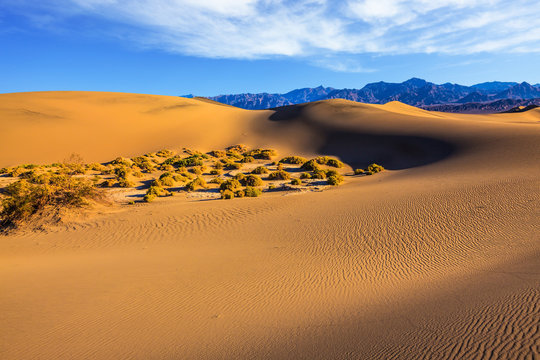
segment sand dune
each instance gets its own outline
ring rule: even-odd
[[[398,103],[371,106],[337,99],[264,111],[246,111],[191,99],[143,95],[75,92],[71,93],[33,93],[0,95],[0,120],[5,135],[0,143],[0,166],[31,162],[52,162],[78,152],[88,161],[106,161],[121,155],[128,156],[183,145],[206,151],[235,143],[276,147],[281,154],[332,154],[355,166],[375,161],[391,170],[373,177],[348,178],[346,184],[330,191],[284,196],[277,194],[251,199],[204,201],[175,197],[162,202],[108,210],[43,233],[27,232],[0,237],[0,306],[2,313],[1,359],[176,359],[185,358],[398,359],[539,358],[540,236],[539,209],[540,111],[491,115],[464,115],[429,112]]]

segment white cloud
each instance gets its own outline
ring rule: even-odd
[[[329,0],[64,0],[60,9],[58,0],[43,0],[39,9],[29,1],[24,9],[29,17],[47,10],[50,14],[77,15],[97,17],[114,24],[110,29],[118,29],[118,24],[127,26],[122,32],[130,34],[129,39],[142,44],[184,54],[214,58],[264,58],[276,56],[322,57],[343,54],[353,55],[366,53],[387,54],[430,53],[463,54],[482,52],[540,52],[540,2],[536,0],[347,0],[340,2]],[[335,71],[360,71],[361,66],[345,62],[330,62]]]

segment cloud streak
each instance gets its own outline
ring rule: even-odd
[[[343,54],[350,57],[359,54],[393,55],[397,54],[432,53],[459,55],[486,52],[507,52],[540,53],[540,2],[536,0],[351,0],[339,2],[326,0],[65,0],[61,10],[58,1],[46,0],[40,4],[39,13],[62,14],[63,18],[74,16],[94,17],[112,24],[111,29],[117,29],[119,25],[125,26],[131,40],[145,45],[183,54],[211,58],[256,59],[274,57],[292,57],[321,58]],[[330,63],[336,71],[362,71],[361,65],[348,61]],[[38,11],[30,2],[23,8],[28,16],[35,16]],[[318,61],[322,67],[325,63],[325,59]]]

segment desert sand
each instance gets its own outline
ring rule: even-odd
[[[260,198],[205,201],[173,197],[146,204],[105,208],[44,232],[26,231],[0,236],[0,359],[288,359],[534,359],[540,357],[540,191],[540,109],[510,114],[466,115],[429,112],[395,102],[384,105],[368,105],[338,99],[265,111],[247,111],[195,99],[115,93],[44,92],[0,95],[0,166],[60,161],[75,152],[88,161],[107,161],[119,156],[132,156],[160,149],[185,146],[207,151],[237,143],[276,148],[280,154],[331,154],[355,167],[377,161],[389,170],[375,176],[348,179],[344,185],[322,192],[264,196]]]

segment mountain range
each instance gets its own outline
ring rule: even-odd
[[[364,103],[383,104],[392,101],[398,101],[411,105],[428,109],[434,109],[443,108],[451,112],[485,112],[504,111],[516,106],[521,106],[526,102],[525,106],[532,104],[540,104],[540,84],[532,85],[526,82],[486,82],[469,86],[449,83],[437,84],[418,78],[412,78],[401,83],[376,82],[368,84],[360,89],[338,89],[320,86],[315,88],[305,88],[293,90],[283,94],[269,93],[221,95],[208,98],[229,105],[247,109],[257,110],[322,100],[340,98]]]

